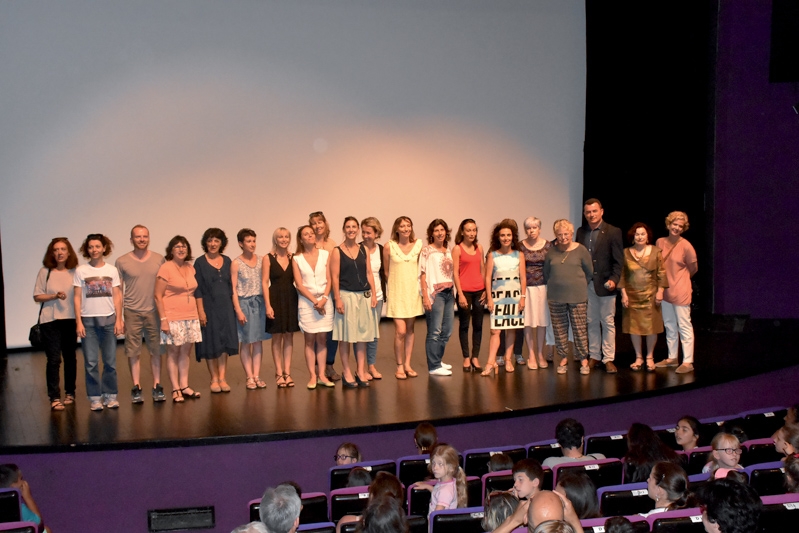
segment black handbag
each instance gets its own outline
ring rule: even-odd
[[[44,302],[42,302],[40,306],[39,314],[37,319],[37,323],[33,326],[30,329],[29,335],[28,339],[31,345],[35,349],[40,350],[44,348],[44,340],[43,335],[40,324],[41,314],[43,308]],[[50,276],[51,270],[48,269],[48,272],[45,284],[45,288]]]

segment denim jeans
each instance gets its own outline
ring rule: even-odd
[[[367,357],[367,365],[375,365],[376,360],[378,340],[377,338],[372,341],[367,343],[366,349]],[[378,320],[378,330],[379,328],[379,321],[382,314],[383,301],[378,299],[377,304],[375,309]]]
[[[116,336],[114,335],[115,315],[104,317],[81,317],[86,333],[82,344],[85,366],[85,376],[87,395],[92,398],[104,394],[117,394],[116,351]],[[102,382],[100,381],[99,360],[101,354],[103,365],[102,376]]]
[[[425,312],[427,327],[427,333],[425,347],[429,372],[438,368],[440,368],[446,345],[452,333],[454,318],[454,297],[452,288],[435,294],[431,310]]]

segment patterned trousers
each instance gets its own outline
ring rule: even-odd
[[[587,302],[573,304],[556,302],[549,300],[550,317],[558,355],[564,360],[567,356],[568,333],[570,325],[573,334],[575,353],[575,359],[581,361],[588,358],[587,311]]]

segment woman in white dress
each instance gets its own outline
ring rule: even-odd
[[[293,265],[294,280],[299,296],[298,316],[300,327],[304,334],[306,362],[311,376],[306,388],[315,389],[317,384],[332,388],[335,384],[324,375],[327,350],[325,341],[327,334],[333,330],[333,303],[329,297],[331,286],[328,264],[329,254],[326,250],[317,248],[314,230],[311,226],[306,225],[299,228],[297,236],[298,245]]]

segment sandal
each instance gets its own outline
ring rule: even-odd
[[[284,376],[281,374],[277,374],[275,375],[276,381],[276,386],[279,388],[286,388],[287,386]]]
[[[538,360],[538,365],[540,369],[544,369],[549,367],[547,360],[545,358],[539,357]]]
[[[75,398],[74,394],[66,394],[63,403],[65,405],[70,405],[74,403],[75,402]]]
[[[221,393],[222,391],[218,380],[211,380],[210,385],[210,391],[213,393]]]
[[[644,360],[640,357],[637,357],[634,363],[630,365],[631,370],[636,371],[640,371],[642,368]]]
[[[656,368],[653,357],[647,357],[646,362],[646,367],[647,371],[652,372],[656,370]]]
[[[255,380],[257,388],[263,389],[267,387],[267,384],[262,380],[261,380],[259,376],[255,376],[254,380]]]
[[[58,398],[51,400],[51,410],[54,411],[61,411],[65,410],[65,406],[59,398]]]
[[[246,389],[251,390],[255,390],[257,387],[257,385],[254,377],[248,377],[246,381]]]
[[[229,385],[224,379],[220,379],[219,384],[221,391],[227,393],[231,391],[231,389]]]
[[[407,376],[404,370],[404,365],[402,364],[397,364],[397,370],[395,373],[395,378],[399,380],[406,380]]]
[[[290,374],[284,374],[284,378],[285,384],[286,387],[291,388],[295,386],[294,380],[291,378]]]
[[[197,391],[191,390],[191,392],[187,391],[192,387],[188,386],[187,387],[180,389],[181,393],[184,398],[194,399],[198,399],[201,397],[201,393]]]
[[[172,397],[173,403],[180,403],[184,402],[184,398],[182,395],[182,390],[180,389],[173,389],[172,392]]]
[[[408,377],[417,377],[418,375],[418,373],[412,369],[408,368],[406,368],[405,371]]]
[[[376,368],[374,365],[370,365],[369,368],[369,373],[375,381],[376,380],[381,380],[383,376],[382,375]]]
[[[539,367],[535,358],[530,358],[527,362],[527,366],[528,370],[537,370],[540,368]]]

